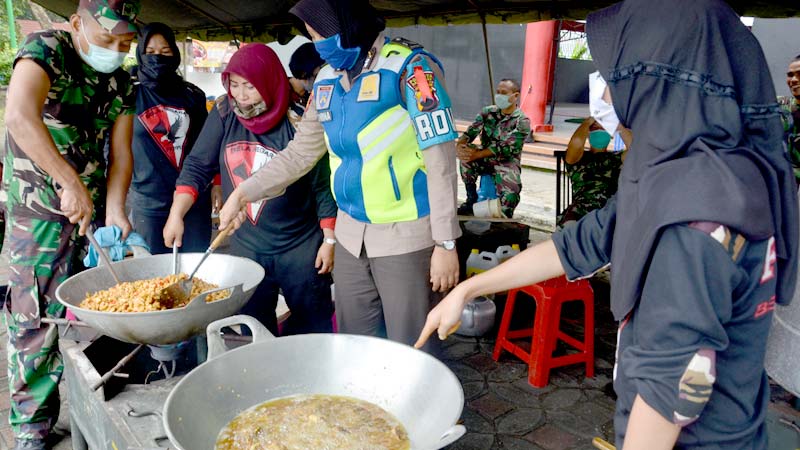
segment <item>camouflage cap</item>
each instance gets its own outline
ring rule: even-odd
[[[89,12],[105,30],[112,34],[121,34],[137,32],[138,28],[135,23],[136,16],[140,13],[141,5],[140,0],[80,0],[79,7]]]

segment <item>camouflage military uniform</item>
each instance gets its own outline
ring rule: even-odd
[[[557,223],[560,228],[567,222],[576,221],[593,210],[602,208],[610,197],[616,193],[618,185],[618,179],[622,164],[622,153],[596,152],[585,151],[579,163],[572,165],[567,163],[566,170],[571,181],[572,191],[572,201],[565,211],[559,215]]]
[[[4,161],[1,194],[6,206],[6,229],[10,259],[6,314],[9,338],[8,354],[11,401],[10,421],[16,437],[22,439],[42,439],[48,434],[57,417],[59,404],[58,385],[63,369],[62,359],[58,351],[57,327],[41,325],[40,318],[44,316],[61,317],[65,309],[55,300],[55,289],[69,276],[77,244],[76,228],[60,213],[60,202],[53,179],[26,156],[13,139],[9,136]],[[43,118],[58,151],[74,167],[89,190],[97,206],[102,206],[106,182],[103,143],[118,116],[134,113],[135,99],[129,75],[120,69],[108,75],[99,73],[83,62],[75,48],[69,32],[51,30],[31,34],[17,55],[17,60],[28,59],[37,63],[48,75],[51,86],[44,105]]]
[[[800,184],[800,105],[794,97],[779,97],[778,102],[781,108],[781,116],[784,127],[784,137],[795,174],[796,179]]]
[[[477,183],[481,175],[487,174],[493,175],[499,200],[504,214],[510,218],[519,202],[522,187],[520,157],[524,143],[531,131],[529,118],[519,109],[508,115],[502,113],[497,106],[493,105],[484,108],[464,134],[470,143],[479,135],[482,147],[493,152],[493,156],[467,163],[460,162],[461,176],[466,186],[468,196],[467,203],[474,203],[477,199]]]

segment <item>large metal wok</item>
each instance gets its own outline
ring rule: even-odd
[[[248,316],[235,316],[212,323],[208,328],[209,360],[183,378],[171,392],[164,407],[163,419],[166,432],[174,446],[182,450],[213,450],[219,432],[239,413],[253,406],[272,399],[301,394],[322,394],[347,396],[369,401],[387,410],[402,422],[409,434],[412,449],[419,450],[439,449],[459,439],[466,431],[464,427],[456,424],[461,415],[464,399],[462,387],[455,375],[441,362],[429,355],[405,345],[378,338],[338,334],[313,334],[275,338],[254,319]],[[227,352],[220,338],[220,328],[245,323],[253,332],[253,343]]]
[[[778,384],[796,396],[800,397],[800,346],[800,273],[798,277],[791,304],[787,306],[776,306],[765,357],[765,368],[769,376],[773,378]]]
[[[800,396],[800,346],[800,282],[795,288],[792,304],[785,306],[776,306],[765,358],[765,367],[768,374],[781,386],[796,396]]]
[[[96,267],[73,276],[59,286],[56,292],[57,299],[70,309],[76,317],[89,326],[111,337],[125,342],[142,344],[165,345],[177,343],[204,332],[208,324],[215,320],[236,314],[245,305],[264,276],[264,269],[257,263],[246,258],[219,254],[212,254],[199,270],[197,277],[220,286],[220,289],[234,287],[228,298],[209,303],[205,301],[209,292],[200,295],[181,308],[153,312],[133,313],[103,312],[85,309],[78,306],[87,294],[110,288],[116,284],[106,267]],[[133,281],[165,276],[173,272],[173,255],[155,255],[121,261],[112,264],[121,281]],[[180,254],[179,263],[180,271],[185,272],[191,271],[201,259],[202,253]]]

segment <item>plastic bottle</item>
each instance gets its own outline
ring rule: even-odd
[[[494,179],[492,175],[482,175],[480,179],[480,184],[478,192],[478,202],[494,199],[498,198],[495,184]]]
[[[501,246],[497,248],[496,255],[498,260],[500,264],[513,257],[520,253],[520,248],[518,244],[514,244],[510,246],[508,245]]]
[[[473,249],[467,260],[466,267],[466,277],[469,278],[473,276],[487,271],[499,265],[499,262],[496,254],[491,252],[481,252],[477,249]]]

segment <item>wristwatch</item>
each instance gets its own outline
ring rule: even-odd
[[[338,241],[334,238],[325,238],[324,241],[324,243],[331,245],[335,245],[337,242]]]
[[[437,242],[436,245],[449,251],[453,250],[456,248],[456,244],[455,240],[444,240],[446,241]]]

